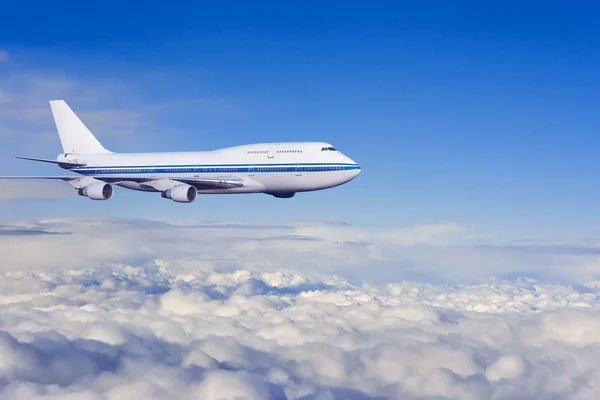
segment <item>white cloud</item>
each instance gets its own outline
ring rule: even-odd
[[[598,359],[600,355],[600,290],[596,281],[572,286],[526,278],[495,280],[478,276],[482,283],[452,285],[407,281],[398,254],[452,247],[457,240],[451,235],[442,241],[438,233],[448,234],[448,224],[419,226],[381,232],[365,246],[339,239],[350,237],[368,241],[372,230],[343,224],[343,231],[328,228],[333,224],[304,222],[287,226],[257,226],[197,221],[170,222],[114,219],[53,219],[0,225],[0,251],[4,257],[0,274],[0,380],[0,398],[65,398],[122,399],[134,397],[176,399],[260,399],[483,398],[596,398],[600,393]],[[352,279],[358,270],[367,270],[373,278],[379,262],[400,264],[386,284]],[[499,247],[490,254],[495,261],[513,262],[512,251]],[[433,279],[448,273],[427,265],[426,256],[420,265]],[[467,229],[449,225],[458,237],[472,237]],[[453,272],[464,278],[474,269],[457,267]],[[581,277],[573,263],[571,281]],[[564,250],[545,252],[559,258]],[[376,246],[381,252],[375,256],[368,246]],[[403,232],[396,241],[392,232]],[[331,275],[333,268],[343,274]]]
[[[564,283],[599,282],[600,274],[597,258],[600,251],[595,243],[538,246],[522,245],[482,245],[472,239],[480,234],[475,229],[447,223],[373,229],[369,227],[346,225],[331,230],[327,224],[302,222],[286,225],[266,225],[262,226],[194,221],[163,222],[159,221],[115,219],[56,219],[15,223],[0,231],[0,251],[4,256],[4,268],[33,269],[61,267],[71,268],[114,262],[142,263],[161,258],[173,265],[214,265],[231,270],[241,268],[256,271],[302,270],[315,274],[334,274],[357,280],[379,283],[392,280],[412,280],[436,283],[465,283],[488,282],[492,279],[512,279],[518,275]],[[61,182],[55,182],[57,188],[37,191],[34,195],[45,197],[76,196],[75,191]],[[486,311],[503,310],[508,306],[504,298],[493,298],[483,306]],[[63,235],[10,235],[9,229],[23,230],[31,228]],[[30,196],[16,188],[2,192],[2,198]],[[70,257],[64,258],[64,249],[68,249]],[[26,251],[36,247],[36,252]]]
[[[598,294],[580,293],[566,286],[517,282],[448,288],[443,286],[405,282],[383,286],[353,285],[335,276],[318,279],[304,273],[263,273],[240,270],[235,273],[220,273],[204,268],[177,267],[157,262],[138,267],[119,265],[72,270],[6,272],[0,276],[0,352],[0,375],[11,382],[0,390],[3,398],[33,398],[44,395],[118,399],[136,394],[145,398],[204,399],[354,398],[419,398],[440,396],[471,399],[519,396],[530,398],[573,398],[599,395],[597,359],[600,354],[600,337],[593,333],[600,320]],[[484,308],[492,297],[505,298],[505,311],[487,312]],[[568,320],[567,327],[587,326],[586,330],[569,336],[558,321]]]
[[[510,380],[518,378],[522,376],[527,372],[528,364],[520,354],[507,354],[500,357],[486,368],[485,373],[487,381],[495,383],[504,380]]]

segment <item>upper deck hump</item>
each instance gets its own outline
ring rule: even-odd
[[[152,165],[193,165],[203,163],[218,163],[239,161],[244,162],[247,156],[259,156],[262,154],[267,154],[274,149],[281,149],[278,151],[301,150],[305,154],[309,151],[319,151],[324,147],[332,146],[328,143],[324,142],[277,142],[275,143],[261,143],[233,146],[213,150],[201,151],[163,152],[133,153],[121,153],[99,154],[89,155],[85,157],[88,165],[125,166]]]

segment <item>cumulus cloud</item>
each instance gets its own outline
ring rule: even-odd
[[[241,269],[230,273],[215,272],[212,268],[191,268],[154,262],[139,266],[123,264],[74,270],[6,272],[0,276],[0,377],[2,398],[61,398],[122,399],[130,397],[185,399],[369,399],[378,398],[591,398],[600,394],[597,382],[600,335],[596,334],[600,319],[598,293],[581,293],[567,286],[553,286],[532,281],[523,281],[451,287],[411,282],[354,285],[337,276],[317,278],[300,272],[253,272]]]
[[[0,273],[0,397],[10,399],[124,399],[128,398],[187,399],[268,399],[577,398],[597,398],[600,393],[598,361],[600,354],[600,285],[595,281],[572,284],[523,277],[503,280],[480,277],[479,283],[441,284],[406,279],[401,259],[389,258],[418,249],[455,246],[456,237],[443,238],[445,234],[472,237],[467,228],[445,224],[394,229],[371,238],[368,229],[350,225],[306,222],[273,226],[226,224],[209,221],[161,221],[110,219],[50,219],[16,222],[0,226],[0,251],[4,257]],[[393,280],[357,279],[356,270],[367,270],[374,276],[376,263],[398,263]],[[447,272],[422,265],[433,278]],[[544,257],[560,257],[560,252],[545,252]],[[365,241],[360,247],[347,238]],[[395,242],[393,231],[402,233]],[[492,253],[496,261],[502,250]]]

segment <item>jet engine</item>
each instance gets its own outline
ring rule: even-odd
[[[89,185],[78,190],[78,194],[89,198],[93,200],[106,200],[110,199],[113,195],[114,191],[113,187],[109,184],[103,183],[95,183],[90,185]]]
[[[172,199],[173,201],[181,203],[191,203],[196,199],[197,195],[197,190],[194,186],[183,184],[177,185],[172,188],[162,192],[161,195],[164,198]]]

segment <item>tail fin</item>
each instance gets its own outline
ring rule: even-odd
[[[110,151],[104,148],[98,140],[94,136],[77,116],[63,100],[50,100],[50,105],[51,109],[62,145],[64,153],[86,154],[103,153],[110,153]]]

